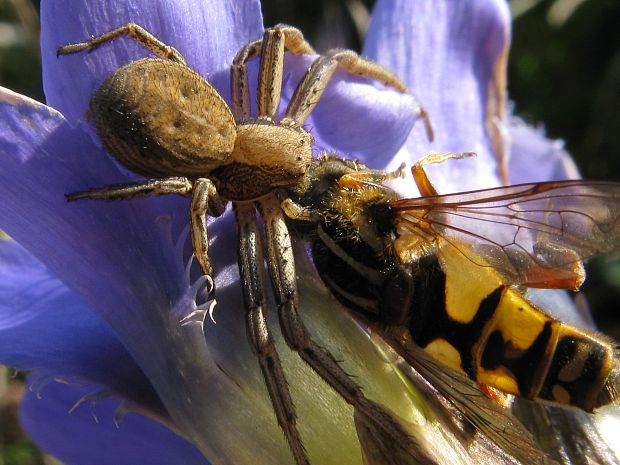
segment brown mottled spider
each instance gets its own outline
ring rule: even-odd
[[[187,66],[181,54],[136,24],[129,23],[86,42],[66,45],[58,49],[58,56],[93,49],[125,35],[143,45],[157,56],[131,62],[112,73],[94,94],[90,103],[92,118],[103,144],[115,159],[130,170],[150,178],[140,182],[112,185],[66,195],[68,200],[88,199],[117,200],[150,195],[177,194],[191,197],[190,219],[194,254],[204,274],[212,278],[213,270],[209,259],[206,215],[220,216],[227,201],[232,201],[237,221],[239,266],[247,314],[246,325],[249,342],[258,359],[276,415],[298,465],[310,463],[297,429],[295,412],[282,367],[267,322],[261,233],[256,222],[256,210],[260,211],[267,243],[267,260],[279,312],[282,331],[287,342],[317,373],[359,411],[375,422],[405,448],[413,448],[414,444],[390,415],[378,405],[365,398],[359,386],[351,380],[332,355],[313,341],[300,318],[293,252],[279,197],[283,189],[299,183],[311,164],[313,137],[301,127],[315,107],[337,68],[381,82],[401,92],[407,92],[404,84],[391,72],[349,50],[332,50],[317,58],[298,85],[282,119],[276,121],[281,93],[285,50],[298,54],[315,54],[298,29],[283,24],[266,30],[262,39],[248,44],[239,51],[233,61],[231,77],[232,101],[231,108],[207,81]],[[251,117],[247,61],[260,56],[256,117]],[[420,116],[427,121],[425,112],[420,107]]]

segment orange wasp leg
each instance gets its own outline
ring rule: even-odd
[[[405,163],[403,163],[396,170],[389,172],[379,170],[365,169],[361,171],[344,175],[337,181],[340,188],[358,189],[370,185],[375,185],[382,188],[381,184],[388,181],[399,178],[404,176]]]
[[[441,154],[432,153],[417,161],[411,169],[413,177],[422,197],[437,196],[438,192],[431,182],[424,168],[425,165],[444,162],[450,159],[460,159],[475,156],[475,153],[469,152],[458,154],[451,153]],[[510,403],[511,396],[505,394],[489,385],[477,381],[477,385],[483,395],[506,409]]]
[[[437,191],[430,181],[424,169],[424,165],[444,162],[450,159],[461,159],[476,156],[476,154],[472,152],[465,152],[460,154],[450,153],[440,154],[432,153],[417,161],[411,169],[413,177],[422,197],[426,197],[439,195]]]

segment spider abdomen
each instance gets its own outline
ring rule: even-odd
[[[233,150],[237,134],[235,120],[226,103],[213,87],[203,78],[184,64],[162,59],[144,59],[129,63],[111,74],[92,97],[90,105],[92,116],[99,135],[108,151],[123,165],[133,171],[148,176],[204,176],[215,166],[221,165]]]

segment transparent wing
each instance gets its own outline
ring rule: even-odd
[[[517,398],[512,409],[514,413],[536,436],[538,442],[547,450],[559,451],[563,463],[572,464],[618,465],[619,461],[614,445],[617,437],[615,433],[620,415],[617,406],[607,407],[604,412],[599,410],[594,416],[579,409],[570,409],[542,404]]]
[[[397,339],[384,332],[380,337],[401,356],[407,366],[401,370],[415,386],[422,389],[430,389],[438,393],[444,401],[448,403],[461,414],[468,424],[474,427],[476,434],[472,439],[482,444],[487,440],[487,445],[483,447],[484,453],[503,456],[504,463],[514,463],[547,465],[558,464],[538,447],[533,437],[517,419],[506,409],[484,395],[477,387],[475,383],[456,371],[441,365],[413,344],[404,345]]]
[[[620,248],[620,183],[572,180],[555,182],[525,184],[475,191],[394,201],[391,205],[397,213],[397,224],[401,234],[443,239],[480,266],[491,266],[503,275],[509,283],[535,287],[558,288],[578,288],[584,278],[582,261],[594,255],[616,251]]]

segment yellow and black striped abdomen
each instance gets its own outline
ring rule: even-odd
[[[438,360],[477,381],[497,388],[507,393],[579,407],[588,411],[617,400],[620,374],[618,355],[613,345],[597,335],[590,334],[555,320],[543,312],[510,287],[504,284],[493,268],[475,265],[458,251],[440,254],[438,261],[427,260],[432,263],[421,263],[421,271],[409,327],[413,341]]]

